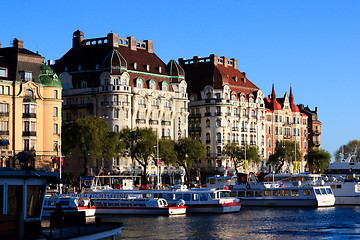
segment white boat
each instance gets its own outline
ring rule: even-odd
[[[52,212],[54,212],[58,203],[60,204],[63,211],[64,212],[85,212],[85,216],[94,216],[95,214],[95,206],[91,204],[90,198],[63,197],[52,197],[46,196],[44,201],[43,212],[43,216],[45,217],[49,217]]]
[[[96,214],[120,214],[143,215],[177,215],[186,214],[186,206],[184,206],[184,202],[178,202],[176,205],[168,204],[166,200],[162,198],[119,198],[98,198],[98,199],[91,200],[96,207]]]
[[[213,187],[228,187],[231,191],[231,196],[240,198],[242,202],[243,206],[296,206],[300,207],[305,206],[317,207],[328,206],[333,206],[335,202],[334,194],[329,186],[301,186],[301,184],[295,185],[285,185],[274,182],[266,182],[262,183],[250,182],[237,184],[235,177],[212,177],[208,179],[207,185]]]
[[[170,204],[176,204],[181,199],[185,201],[185,206],[187,206],[186,213],[222,213],[239,212],[241,207],[241,202],[238,198],[230,197],[230,191],[222,189],[182,189],[170,190],[130,190],[108,189],[97,189],[93,190],[89,189],[88,193],[78,194],[69,194],[69,196],[78,197],[86,197],[94,199],[106,199],[113,198],[111,199],[142,198],[147,198],[152,199],[163,198]]]

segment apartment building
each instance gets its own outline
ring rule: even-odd
[[[57,164],[53,161],[58,154],[60,139],[59,132],[61,128],[62,91],[61,82],[57,75],[53,73],[50,67],[44,64],[44,57],[23,47],[23,41],[18,39],[14,39],[13,46],[2,48],[0,43],[0,137],[1,141],[0,152],[0,166],[15,167],[19,165],[16,157],[19,152],[27,152],[31,157],[31,166],[40,169],[54,170]]]

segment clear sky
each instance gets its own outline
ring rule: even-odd
[[[360,139],[360,113],[358,95],[360,87],[360,67],[359,63],[360,51],[360,1],[341,0],[337,1],[329,0],[308,1],[304,0],[271,0],[228,1],[194,0],[176,1],[167,0],[161,1],[96,1],[92,0],[80,1],[28,1],[24,0],[14,1],[1,0],[2,10],[0,16],[0,42],[3,47],[9,47],[14,37],[24,41],[24,47],[35,52],[37,51],[47,59],[58,59],[70,49],[72,44],[72,33],[78,29],[84,32],[86,38],[104,37],[112,31],[122,37],[134,36],[139,40],[153,40],[155,53],[166,63],[171,59],[188,58],[195,56],[205,57],[214,54],[238,59],[238,70],[247,72],[247,77],[268,96],[271,92],[273,82],[278,97],[282,97],[292,85],[295,103],[308,105],[312,109],[318,107],[319,119],[322,123],[322,148],[333,154],[342,145],[353,139]]]

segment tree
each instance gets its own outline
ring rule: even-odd
[[[246,159],[253,162],[257,164],[261,162],[262,160],[257,146],[247,146],[246,149]],[[241,149],[240,154],[241,159],[244,159],[245,161],[245,148],[244,145]]]
[[[162,139],[160,140],[159,141],[159,156],[162,162],[163,162],[168,165],[176,165],[177,161],[177,154],[174,149],[176,143],[174,140],[170,139]]]
[[[351,158],[352,163],[353,162],[360,162],[360,140],[353,140],[351,141],[350,141],[346,144],[339,147],[339,148],[335,153],[335,161],[342,161],[342,160],[347,158],[351,155],[356,155]],[[343,154],[342,154],[344,151],[344,157]]]
[[[276,171],[277,173],[281,170],[285,163],[290,163],[296,160],[300,161],[301,159],[301,152],[299,151],[299,147],[297,143],[296,144],[296,158],[295,157],[295,142],[286,140],[284,141],[280,141],[276,143],[275,151],[271,156],[270,154],[267,164],[271,164],[277,167]]]
[[[241,149],[238,143],[233,141],[233,142],[226,144],[222,152],[222,153],[231,159],[229,160],[233,162],[236,173],[237,176],[238,172],[238,167],[242,166],[243,161],[242,163],[241,159],[243,159],[241,156]]]
[[[184,168],[185,172],[185,181],[187,185],[190,185],[190,170],[194,163],[201,161],[199,160],[205,157],[205,147],[200,141],[192,139],[188,137],[186,138],[182,138],[178,140],[175,144],[174,148],[177,157],[176,160],[177,165],[178,165]]]
[[[131,157],[132,161],[136,160],[143,168],[142,182],[147,184],[147,168],[151,160],[155,161],[155,157],[154,159],[156,149],[155,148],[157,139],[155,134],[151,128],[138,128],[133,130],[127,128],[120,130],[120,138],[124,143],[127,154]]]
[[[311,149],[308,154],[308,162],[309,168],[316,172],[317,173],[321,173],[329,166],[331,158],[331,154],[326,151],[327,150],[320,149],[314,148],[316,149]]]
[[[83,176],[87,176],[87,169],[91,166],[98,168],[99,162],[107,161],[121,153],[123,149],[123,145],[118,141],[119,137],[118,133],[111,132],[106,121],[97,117],[86,117],[68,123],[64,123],[62,129],[62,150],[65,156],[69,156],[71,152],[79,152],[83,159]]]

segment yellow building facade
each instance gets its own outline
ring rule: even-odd
[[[23,48],[23,44],[21,40],[15,39],[12,47],[4,48],[0,48],[0,137],[1,141],[0,145],[0,166],[5,167],[19,167],[19,162],[17,157],[20,152],[26,152],[30,157],[28,165],[37,169],[54,170],[57,166],[55,159],[60,153],[59,149],[60,139],[61,121],[62,91],[60,79],[53,73],[50,67],[44,65],[44,58],[40,55]]]

